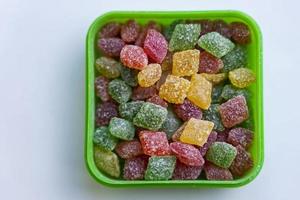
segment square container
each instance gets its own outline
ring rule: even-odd
[[[139,187],[224,187],[236,187],[244,185],[252,181],[258,174],[262,167],[264,158],[263,117],[263,86],[262,51],[262,37],[259,27],[253,19],[244,13],[237,11],[226,10],[222,11],[182,11],[170,12],[160,11],[156,12],[148,11],[127,12],[121,11],[116,11],[107,13],[97,18],[89,28],[86,40],[86,113],[85,142],[85,161],[89,172],[98,182],[108,186],[117,187],[130,187],[134,188]],[[143,25],[150,20],[154,20],[163,25],[168,25],[173,21],[179,19],[222,19],[227,22],[240,21],[248,25],[251,32],[251,42],[248,46],[248,59],[249,67],[256,73],[256,82],[249,88],[252,93],[251,101],[249,102],[254,120],[254,138],[252,147],[250,148],[250,152],[254,161],[254,165],[252,169],[241,178],[229,181],[190,180],[149,181],[143,180],[129,181],[112,178],[98,170],[94,162],[93,155],[93,135],[95,128],[95,113],[96,99],[94,87],[95,71],[94,62],[99,55],[96,48],[97,34],[100,28],[109,21],[114,21],[123,22],[129,19],[134,19]]]

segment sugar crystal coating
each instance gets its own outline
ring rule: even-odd
[[[209,73],[201,73],[200,75],[204,77],[205,79],[209,81],[214,85],[215,85],[219,84],[224,81],[227,77],[226,73],[209,74],[207,74]]]
[[[217,137],[216,141],[221,142],[227,142],[228,134],[230,130],[231,129],[225,129],[222,131],[218,131]]]
[[[132,140],[135,134],[135,130],[134,126],[131,122],[121,118],[120,118],[115,117],[111,119],[109,125],[109,130],[110,134],[117,138],[125,140]]]
[[[118,141],[118,139],[111,135],[108,128],[104,126],[97,128],[96,129],[94,133],[93,140],[94,144],[95,144],[101,147],[106,150],[113,150],[115,147]]]
[[[129,141],[122,141],[117,144],[115,148],[115,150],[118,156],[124,159],[127,159],[135,157],[143,154],[142,146],[138,140],[133,140]]]
[[[172,178],[174,180],[194,180],[198,178],[202,170],[202,167],[200,166],[189,166],[184,164],[177,160],[176,163]]]
[[[232,84],[233,85],[239,88],[243,88],[248,87],[251,83],[255,82],[255,76],[251,69],[245,68],[239,68],[229,72],[229,79]]]
[[[137,79],[138,77],[138,82],[141,87],[149,87],[155,84],[160,78],[162,73],[161,66],[158,64],[149,64],[141,70],[138,74]]]
[[[178,76],[190,76],[197,73],[198,72],[199,64],[199,59],[200,51],[196,49],[192,50],[188,50],[177,52],[173,54],[173,63],[172,74]]]
[[[101,38],[103,39],[99,39],[97,44],[100,51],[106,55],[112,57],[119,57],[122,49],[125,45],[124,41],[119,38]]]
[[[233,177],[230,171],[227,169],[222,168],[215,165],[209,162],[206,162],[204,166],[204,169],[207,181],[208,180],[232,180],[233,178]]]
[[[176,161],[176,157],[174,156],[153,156],[149,158],[147,169],[145,173],[145,180],[167,180],[171,178],[175,167]]]
[[[155,94],[155,95],[147,99],[147,103],[148,102],[158,105],[159,105],[166,108],[168,107],[168,103],[161,98],[160,99],[159,95]]]
[[[195,105],[190,101],[187,99],[186,98],[182,104],[177,104],[173,106],[174,110],[174,111],[178,117],[182,119],[183,121],[187,121],[191,118],[201,119],[202,117],[202,112],[200,108]]]
[[[138,71],[138,70],[131,69],[127,67],[122,66],[120,69],[120,74],[123,81],[125,81],[126,84],[132,87],[134,87],[138,85],[137,77]]]
[[[142,27],[141,31],[140,32],[138,37],[135,42],[135,45],[143,47],[144,46],[144,42],[147,35],[147,33],[149,29],[153,29],[159,32],[161,32],[162,27],[154,21],[149,21],[146,26]]]
[[[118,116],[118,114],[117,105],[115,103],[108,101],[109,102],[104,102],[100,104],[97,105],[95,116],[96,124],[98,126],[108,125],[109,122],[112,117],[114,117]]]
[[[100,38],[104,38],[115,37],[119,35],[121,28],[121,24],[116,22],[110,22],[106,24],[105,24],[101,29],[98,34]]]
[[[224,20],[216,20],[212,23],[214,23],[214,31],[218,32],[219,33],[225,37],[229,39],[230,39],[232,35],[230,27]]]
[[[130,98],[132,94],[132,90],[130,86],[128,86],[123,80],[117,79],[115,79],[111,81],[108,86],[108,90],[110,95],[115,101],[119,103],[123,103],[127,102]]]
[[[156,93],[157,95],[157,90],[155,86],[146,87],[142,87],[138,86],[133,89],[132,100],[144,100],[149,98],[155,95]]]
[[[214,74],[219,72],[223,67],[224,65],[222,60],[221,59],[214,56],[209,53],[204,51],[205,52],[201,52],[200,56],[199,67],[199,72],[202,73]]]
[[[222,131],[224,130],[224,126],[223,126],[219,112],[219,106],[221,105],[217,104],[211,104],[211,105],[207,111],[206,109],[203,113],[203,119],[210,121],[214,123],[214,128],[212,129],[218,131]]]
[[[222,70],[224,72],[228,72],[237,68],[244,67],[248,66],[247,65],[247,52],[245,48],[239,45],[238,44],[235,48],[223,57],[222,56],[222,60],[224,64],[224,66]]]
[[[142,48],[138,46],[132,45],[125,45],[122,49],[120,53],[120,59],[122,63],[126,66],[130,68],[133,68],[139,70],[143,69],[148,64],[148,60],[147,56]]]
[[[231,165],[237,154],[237,151],[235,147],[230,144],[223,142],[214,142],[209,148],[206,154],[206,159],[216,165],[223,168],[229,168],[230,164]]]
[[[126,180],[142,180],[144,177],[145,172],[147,167],[148,159],[146,156],[137,156],[139,157],[135,157],[125,160],[125,162],[123,172],[123,178]]]
[[[170,40],[174,31],[175,28],[177,24],[183,24],[186,22],[183,20],[177,20],[173,21],[170,25],[165,27],[164,31],[164,35],[167,40]]]
[[[245,89],[240,89],[235,87],[230,84],[224,86],[221,94],[221,98],[225,99],[223,100],[228,100],[236,96],[240,95],[244,96],[248,101],[250,99],[251,95],[249,91]]]
[[[237,151],[237,154],[235,158],[230,167],[230,170],[234,176],[240,176],[244,175],[244,173],[251,169],[253,166],[253,161],[251,157],[250,153],[247,152],[243,147],[239,145],[239,146],[236,147]]]
[[[205,161],[204,160],[200,153],[200,151],[195,147],[191,145],[182,143],[180,142],[174,142],[170,144],[170,148],[172,152],[177,158],[179,161],[187,165],[192,166],[203,166]]]
[[[199,149],[201,155],[204,156],[205,156],[206,153],[209,148],[217,139],[217,137],[218,133],[216,131],[212,131],[209,135],[209,136],[206,143],[201,147]]]
[[[111,98],[108,92],[108,87],[109,81],[106,77],[100,76],[98,76],[95,80],[95,86],[96,94],[101,100],[102,101],[107,101],[111,99]]]
[[[132,121],[135,115],[138,113],[144,102],[142,101],[130,101],[132,102],[123,103],[119,105],[119,113],[121,117],[127,120]]]
[[[106,77],[109,78],[116,78],[120,76],[119,68],[120,64],[115,60],[111,58],[107,57],[101,57],[97,59],[96,60],[96,68],[101,75]]]
[[[234,128],[230,130],[228,134],[227,142],[235,146],[241,145],[243,148],[247,149],[251,145],[253,138],[253,132],[250,130],[243,128]]]
[[[166,133],[168,139],[171,139],[172,135],[176,132],[181,125],[182,123],[180,119],[176,116],[172,110],[173,109],[168,109],[168,114],[166,119],[162,125],[160,129],[162,131]]]
[[[232,22],[230,25],[230,27],[232,35],[232,40],[237,43],[240,44],[246,44],[250,43],[251,39],[251,34],[249,29],[247,25],[241,22]]]
[[[138,37],[140,31],[140,27],[135,20],[128,20],[123,26],[122,24],[121,31],[121,37],[123,41],[127,43],[131,43],[135,42],[135,41]]]
[[[176,142],[180,141],[180,137],[187,124],[187,122],[184,122],[174,133],[172,136],[172,141]]]

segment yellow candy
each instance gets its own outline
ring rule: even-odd
[[[196,74],[192,76],[190,88],[187,95],[188,99],[194,103],[194,104],[203,109],[208,109],[211,103],[212,84],[199,74]]]
[[[227,77],[226,73],[211,74],[205,73],[201,73],[200,75],[204,77],[207,80],[211,82],[211,83],[215,85],[220,83],[226,79]]]
[[[253,72],[250,69],[246,68],[239,68],[229,72],[229,79],[231,83],[235,86],[239,88],[244,88],[248,86],[252,83],[255,82],[255,76]]]
[[[141,70],[138,74],[137,79],[138,77],[138,82],[141,87],[149,87],[155,84],[160,78],[162,73],[161,66],[158,64],[149,64]]]
[[[190,82],[187,80],[186,79],[171,75],[168,75],[166,80],[164,84],[160,87],[159,94],[159,96],[170,103],[178,104],[182,104],[187,95],[190,85]]]
[[[178,76],[190,76],[197,73],[199,68],[199,61],[200,51],[195,49],[193,50],[189,50],[178,52],[173,55],[173,63],[172,74]]]
[[[214,123],[210,121],[201,120],[199,119],[191,118],[187,123],[184,128],[180,136],[180,140],[181,142],[199,146],[203,146],[207,141],[209,135],[213,129],[214,125]]]

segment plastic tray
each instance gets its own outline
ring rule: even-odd
[[[131,12],[125,11],[116,11],[107,13],[97,18],[89,28],[86,40],[86,115],[85,144],[85,161],[89,172],[98,182],[108,186],[117,187],[169,187],[236,187],[244,185],[252,181],[258,174],[262,167],[264,158],[263,117],[263,86],[262,51],[262,37],[259,27],[253,19],[247,15],[238,11],[224,10],[222,11],[180,11],[172,12],[158,11],[160,12],[144,11]],[[250,103],[250,109],[254,118],[254,140],[250,151],[254,161],[254,167],[246,174],[241,178],[229,181],[188,180],[153,181],[147,181],[143,180],[135,181],[129,181],[111,178],[97,169],[93,159],[93,142],[92,140],[95,127],[94,121],[96,98],[95,100],[94,83],[95,74],[94,65],[95,59],[99,56],[95,46],[97,38],[97,33],[102,25],[110,21],[116,21],[123,22],[129,19],[134,19],[143,24],[150,20],[154,20],[164,25],[168,25],[173,21],[177,19],[222,19],[228,22],[235,21],[241,21],[247,24],[251,30],[252,38],[252,43],[248,45],[249,57],[249,67],[256,73],[257,81],[250,88],[253,94]]]

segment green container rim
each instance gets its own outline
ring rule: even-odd
[[[84,157],[86,166],[89,173],[96,181],[106,186],[113,187],[127,187],[132,188],[141,187],[145,188],[160,187],[173,187],[171,188],[185,187],[239,187],[247,184],[254,180],[262,169],[264,158],[264,139],[263,106],[263,66],[262,43],[262,35],[259,26],[252,17],[240,11],[232,10],[209,10],[207,11],[114,11],[108,12],[96,18],[89,28],[86,39],[86,82],[85,93],[86,97],[85,106],[85,138]],[[175,19],[190,18],[218,18],[227,17],[237,19],[246,23],[256,38],[256,48],[255,57],[257,81],[256,80],[257,87],[256,91],[257,95],[256,101],[257,111],[257,135],[255,139],[259,140],[256,145],[258,157],[251,172],[241,178],[229,181],[193,180],[180,180],[158,181],[147,181],[143,180],[137,181],[130,181],[115,179],[111,178],[97,169],[93,159],[93,148],[92,137],[94,130],[94,113],[95,105],[94,82],[94,68],[95,52],[94,54],[95,37],[99,27],[100,26],[96,26],[104,20],[119,18],[127,19],[132,18],[149,18],[149,16],[156,18],[171,18]]]

